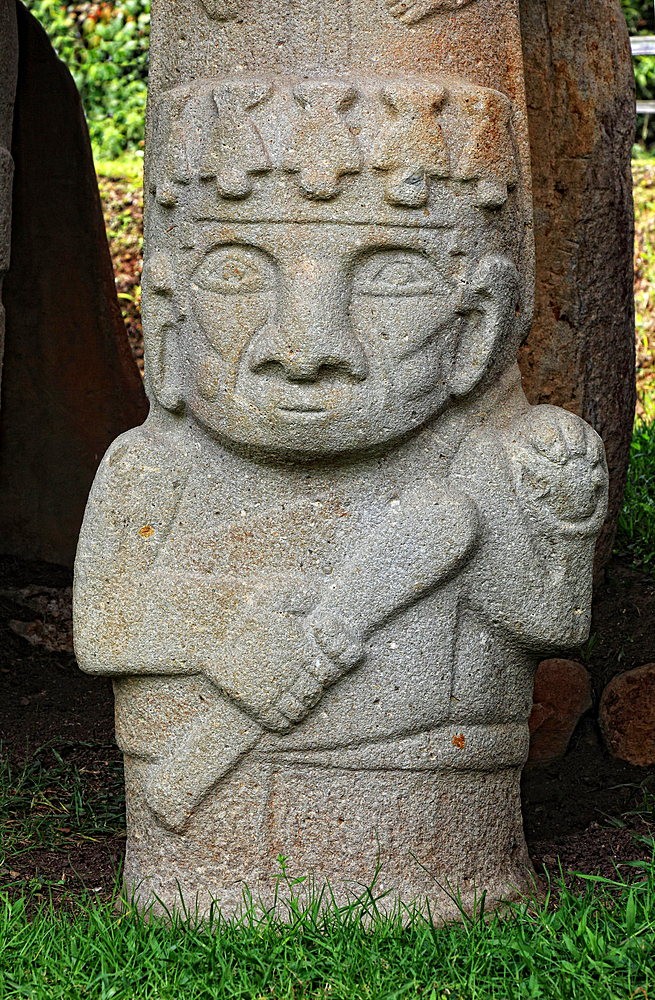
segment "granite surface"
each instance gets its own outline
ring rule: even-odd
[[[343,901],[376,876],[386,904],[426,900],[440,917],[458,915],[447,887],[458,886],[465,907],[486,889],[491,903],[529,889],[532,874],[522,832],[518,781],[527,753],[534,670],[543,656],[584,641],[588,633],[594,544],[607,510],[607,476],[602,441],[581,419],[553,406],[528,406],[515,358],[531,321],[534,276],[525,117],[517,10],[513,0],[404,6],[350,1],[348,19],[336,20],[328,4],[270,5],[246,14],[235,4],[164,4],[154,11],[143,310],[151,414],[144,425],[113,442],[95,479],[78,548],[74,603],[76,652],[82,669],[115,679],[117,739],[125,754],[128,803],[127,881],[146,903],[174,905],[179,893],[204,910],[214,898],[227,913],[239,907],[244,885],[270,903],[283,856],[291,874],[310,874]]]

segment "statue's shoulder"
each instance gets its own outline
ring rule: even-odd
[[[501,429],[489,422],[475,429],[462,441],[451,466],[449,478],[454,482],[475,484],[476,490],[481,488],[486,489],[490,483],[499,484],[509,477],[509,459],[505,437]]]
[[[90,545],[96,557],[114,558],[118,549],[126,554],[134,548],[140,551],[143,540],[151,540],[148,550],[152,556],[168,534],[172,520],[182,498],[193,460],[193,446],[181,436],[172,438],[148,421],[143,425],[124,433],[113,442],[99,466],[88,501],[78,547],[78,558]]]
[[[177,440],[164,433],[156,424],[147,421],[142,425],[131,429],[117,437],[106,452],[99,468],[99,475],[108,480],[139,474],[146,478],[159,474],[160,470],[173,469],[176,465],[185,464],[188,449],[177,447]]]
[[[132,429],[117,437],[105,454],[97,472],[90,499],[98,500],[115,496],[117,502],[129,504],[133,493],[142,496],[150,492],[164,495],[179,488],[181,481],[186,480],[193,462],[192,447],[183,436],[172,438],[155,424],[148,421],[142,425]]]

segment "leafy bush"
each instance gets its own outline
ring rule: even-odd
[[[645,34],[652,34],[655,28],[654,19],[653,3],[652,0],[621,0],[621,4],[630,35]]]
[[[653,0],[621,0],[621,4],[630,35],[655,35],[655,17],[653,7]],[[636,95],[638,100],[655,100],[655,56],[638,56],[633,59],[636,84]],[[655,130],[650,116],[639,115],[636,120],[637,124],[637,136],[645,147],[650,148],[655,138]]]
[[[70,69],[81,95],[95,152],[101,158],[114,159],[126,151],[139,151],[143,145],[144,120],[147,89],[148,55],[150,23],[150,0],[119,0],[113,3],[85,3],[65,6],[58,0],[25,0],[25,4],[45,29],[57,53]]]
[[[637,564],[651,568],[655,552],[655,421],[651,415],[647,413],[647,419],[637,421],[634,428],[631,449],[630,463],[623,506],[619,518],[617,534],[617,548],[620,553],[626,555]]]

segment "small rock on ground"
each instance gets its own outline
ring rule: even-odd
[[[581,663],[567,659],[553,658],[540,662],[535,678],[532,713],[529,720],[530,746],[528,765],[545,765],[564,756],[575,728],[582,715],[592,707],[590,675]]]
[[[604,690],[600,703],[599,722],[608,748],[611,754],[632,764],[644,767],[655,764],[655,663],[648,663],[618,675],[611,680]]]

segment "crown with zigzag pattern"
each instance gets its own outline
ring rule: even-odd
[[[492,211],[502,209],[518,179],[518,154],[512,128],[512,106],[502,93],[451,78],[264,78],[243,75],[225,79],[198,81],[165,93],[155,112],[155,159],[148,172],[148,184],[159,205],[168,208],[183,205],[192,218],[228,220],[275,220],[330,219],[392,223],[414,220],[413,224],[425,224],[446,194],[464,198],[476,207]]]

